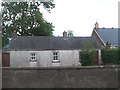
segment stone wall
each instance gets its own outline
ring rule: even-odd
[[[3,68],[2,73],[3,76],[2,77],[3,80],[2,83],[3,88],[117,88],[120,86],[118,82],[119,78],[118,79],[119,73],[118,74],[119,69],[118,66],[98,66],[90,67],[86,66],[88,67],[73,67],[55,68]]]

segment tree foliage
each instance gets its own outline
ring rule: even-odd
[[[92,41],[81,41],[81,46],[80,46],[82,50],[90,50],[94,49],[94,41],[90,40]]]
[[[92,40],[90,41],[81,41],[81,47],[80,45],[81,51],[79,53],[79,58],[82,65],[85,66],[95,65],[96,64],[95,61],[95,54],[96,56],[95,52],[96,52],[94,48],[94,41]]]
[[[3,45],[5,45],[9,40],[7,39],[11,37],[14,30],[15,30],[18,35],[23,36],[48,36],[52,35],[52,30],[53,32],[54,26],[53,27],[52,23],[47,22],[43,17],[43,15],[40,11],[40,8],[38,7],[43,6],[50,14],[51,9],[52,9],[56,6],[51,2],[43,2],[37,1],[39,2],[8,2],[10,3],[6,2],[3,2],[2,5],[3,10],[2,11],[2,26],[3,26],[2,30],[3,38],[2,36],[3,40]]]
[[[111,46],[108,41],[106,44],[106,48],[105,46],[106,49],[110,49]]]

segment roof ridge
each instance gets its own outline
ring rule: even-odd
[[[16,36],[19,37],[48,37],[61,38],[66,38],[62,36]],[[89,36],[74,36],[72,37],[65,37],[68,38],[92,38]]]
[[[112,28],[103,27],[101,28],[97,28],[98,30],[101,29],[120,29],[120,28],[110,27]]]

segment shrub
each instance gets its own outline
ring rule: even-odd
[[[79,56],[81,64],[84,66],[89,66],[95,64],[95,59],[94,61],[95,55],[95,51],[94,50],[90,51],[91,50],[83,50],[82,52],[81,50]]]
[[[101,52],[101,56],[103,64],[119,64],[120,62],[120,54],[119,56],[120,52],[120,49],[103,49]]]

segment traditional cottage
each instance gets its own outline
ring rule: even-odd
[[[15,33],[10,43],[10,44],[5,46],[3,49],[2,60],[3,66],[18,67],[58,67],[58,66],[65,67],[77,66],[80,65],[79,54],[79,52],[82,48],[83,50],[84,45],[87,45],[83,42],[92,42],[92,48],[98,50],[96,54],[96,60],[97,64],[101,64],[101,55],[100,50],[106,47],[106,43],[109,43],[111,48],[115,48],[119,46],[119,40],[120,40],[118,36],[120,30],[117,28],[99,28],[99,25],[96,21],[95,27],[93,30],[91,37],[75,37],[72,35],[70,35],[68,36],[67,32],[64,31],[63,33],[63,37],[45,36],[16,36]]]
[[[64,32],[63,35],[63,37],[45,36],[17,36],[12,39],[10,43],[6,48],[7,51],[6,52],[4,47],[4,51],[3,58],[5,63],[6,61],[7,65],[7,66],[14,67],[51,67],[58,66],[65,67],[70,66],[68,67],[74,66],[78,66],[80,64],[79,57],[79,52],[81,48],[82,42],[87,42],[85,41],[94,42],[93,46],[97,49],[99,48],[94,41],[93,38],[89,37],[67,37],[67,32]]]

